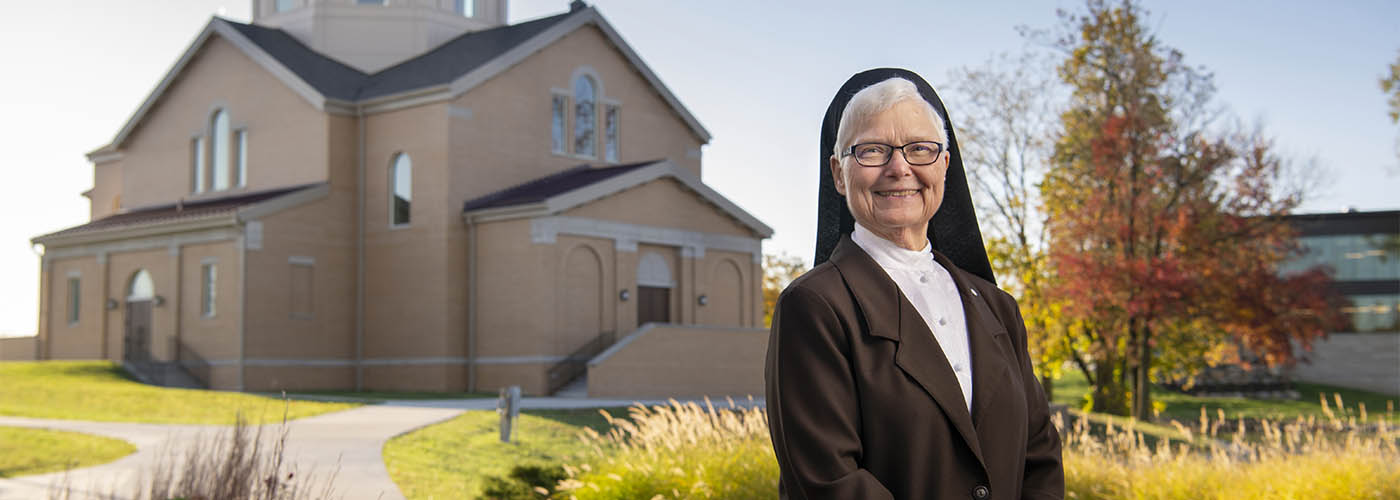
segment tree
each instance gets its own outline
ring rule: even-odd
[[[764,254],[763,259],[763,275],[762,288],[764,304],[764,327],[770,327],[774,307],[779,296],[789,283],[806,272],[807,267],[802,259],[784,252],[779,254]]]
[[[1056,83],[1049,62],[1043,55],[1028,52],[1017,56],[1002,54],[976,67],[957,68],[950,72],[954,108],[958,113],[960,144],[963,159],[978,208],[979,224],[986,232],[988,257],[1002,285],[1016,297],[1027,328],[1031,351],[1047,395],[1053,394],[1053,379],[1059,377],[1067,346],[1059,316],[1043,291],[1052,277],[1046,259],[1045,214],[1041,206],[1038,185],[1048,166],[1056,120]]]
[[[1398,54],[1395,62],[1389,65],[1389,74],[1381,78],[1379,82],[1381,89],[1388,97],[1388,114],[1393,123],[1400,123],[1400,54]],[[1398,159],[1400,159],[1400,137],[1397,137],[1395,144],[1395,151]]]
[[[1259,352],[1268,364],[1292,363],[1292,340],[1306,345],[1337,322],[1339,315],[1324,292],[1327,277],[1318,271],[1285,277],[1277,275],[1278,264],[1298,249],[1291,230],[1281,217],[1302,202],[1302,186],[1289,183],[1289,166],[1259,131],[1219,131],[1210,74],[1186,65],[1182,53],[1161,44],[1142,24],[1143,10],[1130,0],[1110,6],[1102,0],[1088,0],[1085,15],[1061,14],[1063,34],[1051,43],[1065,55],[1057,74],[1072,91],[1042,191],[1049,217],[1049,264],[1057,273],[1046,294],[1070,317],[1071,358],[1092,384],[1091,403],[1093,409],[1151,419],[1152,407],[1149,388],[1154,374],[1189,369],[1210,355],[1228,357],[1231,345]]]

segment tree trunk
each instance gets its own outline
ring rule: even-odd
[[[1133,393],[1133,417],[1143,421],[1150,421],[1154,420],[1151,401],[1150,384],[1151,351],[1149,345],[1150,329],[1144,326],[1141,330],[1136,348],[1137,365],[1135,369],[1135,385]]]
[[[1120,365],[1110,355],[1095,364],[1095,382],[1091,398],[1092,411],[1117,415],[1127,415],[1129,410],[1126,398],[1123,375]]]

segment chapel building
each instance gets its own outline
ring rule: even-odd
[[[187,375],[202,387],[255,391],[324,389],[486,391],[517,384],[528,394],[553,394],[569,384],[590,396],[761,395],[766,330],[762,329],[761,243],[773,230],[702,182],[702,149],[711,136],[593,6],[575,0],[563,14],[507,25],[507,0],[254,0],[251,24],[214,17],[109,143],[88,154],[94,168],[90,222],[32,239],[43,246],[37,359],[110,359],[158,382]]]

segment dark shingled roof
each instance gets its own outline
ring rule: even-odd
[[[360,89],[370,77],[366,74],[344,64],[315,52],[282,30],[224,20],[228,24],[261,48],[326,97],[349,101],[355,100]]]
[[[593,184],[642,168],[656,164],[661,160],[653,160],[645,162],[598,168],[582,165],[554,174],[529,181],[464,202],[463,212],[540,202],[554,196]]]
[[[112,228],[171,222],[179,220],[200,218],[236,212],[239,208],[319,185],[315,183],[217,198],[192,201],[141,208],[108,216],[88,223],[51,233],[35,238],[39,239]]]
[[[448,41],[428,52],[375,73],[366,74],[314,51],[280,29],[223,20],[325,96],[346,101],[354,101],[389,95],[449,83],[518,46],[573,14],[565,13],[527,22],[468,33]]]

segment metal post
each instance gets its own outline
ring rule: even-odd
[[[497,411],[500,416],[500,440],[505,443],[510,443],[514,420],[518,418],[521,394],[521,390],[519,386],[510,386],[510,388],[501,388],[498,402]]]

